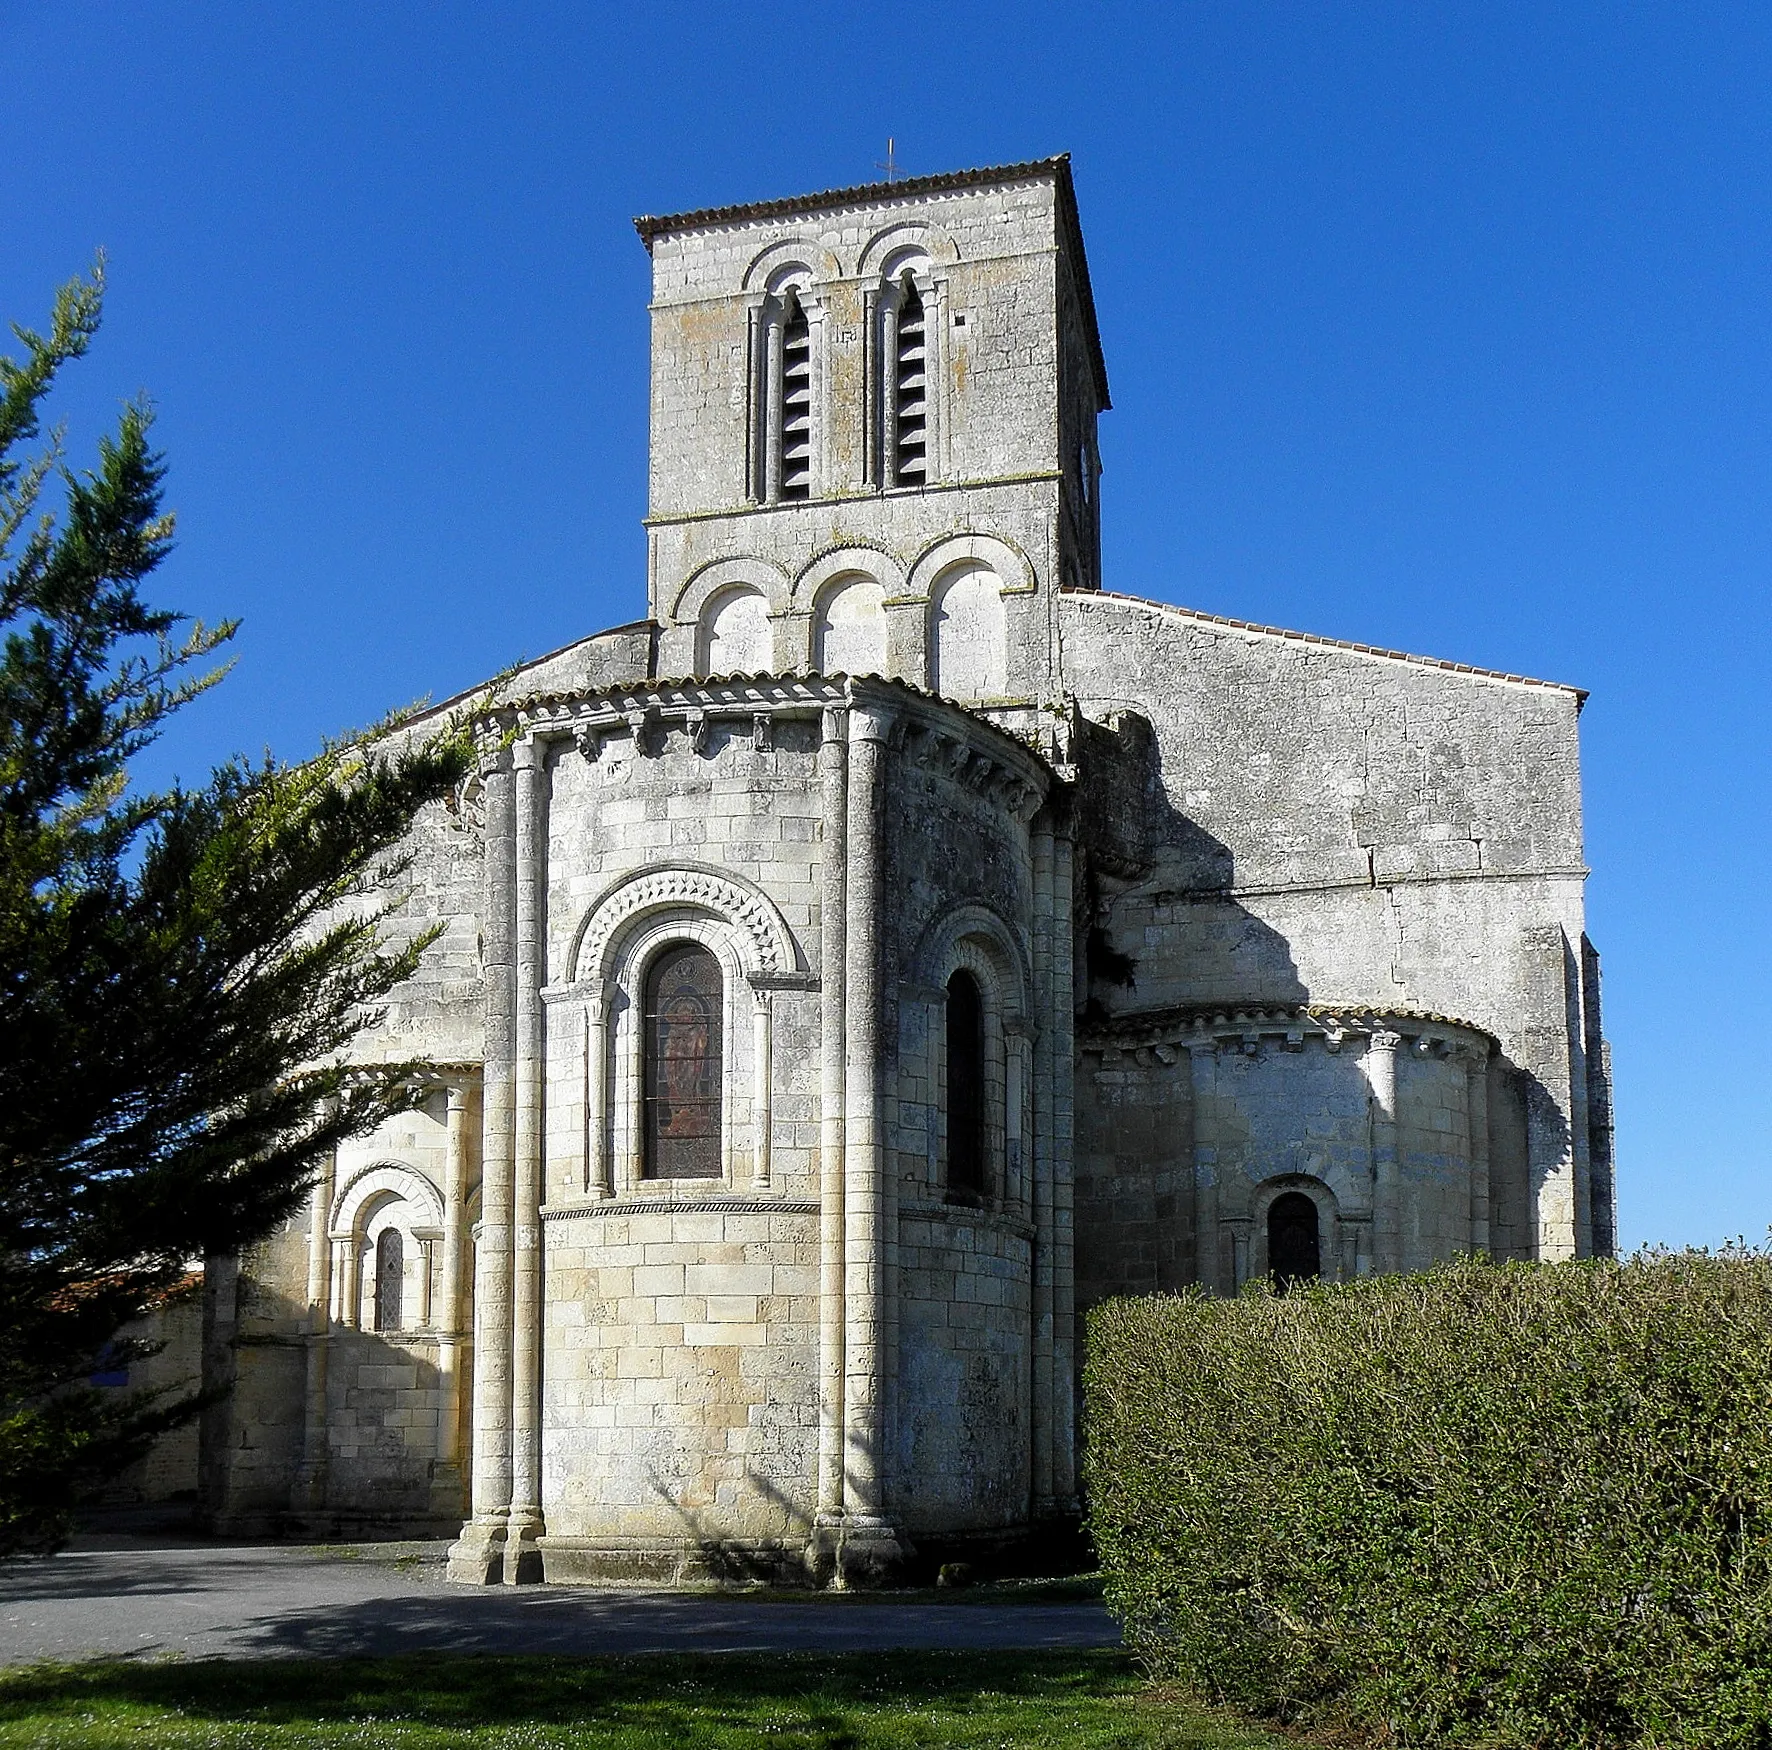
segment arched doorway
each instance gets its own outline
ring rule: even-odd
[[[1319,1279],[1322,1273],[1319,1213],[1315,1202],[1301,1191],[1289,1191],[1276,1198],[1268,1209],[1267,1228],[1269,1274],[1277,1286],[1284,1288],[1296,1282]]]

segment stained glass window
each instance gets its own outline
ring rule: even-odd
[[[375,1244],[374,1327],[377,1331],[396,1331],[402,1327],[402,1294],[404,1283],[403,1237],[399,1229],[390,1227],[380,1233]]]
[[[644,1008],[645,1110],[645,1172],[653,1178],[715,1178],[721,1174],[722,989],[720,969],[713,954],[701,946],[684,945],[666,950],[652,965],[647,979]]]

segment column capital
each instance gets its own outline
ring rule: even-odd
[[[897,714],[887,705],[868,702],[857,702],[851,708],[849,714],[849,740],[883,742],[889,737]]]

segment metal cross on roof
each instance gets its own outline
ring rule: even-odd
[[[901,171],[901,167],[897,162],[895,156],[895,140],[889,136],[887,155],[885,161],[876,161],[875,168],[884,171],[886,181],[890,183],[896,180]]]

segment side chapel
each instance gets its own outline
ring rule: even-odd
[[[445,932],[360,1053],[430,1065],[422,1107],[338,1153],[289,1230],[207,1274],[205,1372],[232,1389],[201,1429],[201,1497],[214,1526],[237,1532],[447,1528],[458,1581],[767,1574],[853,1582],[1024,1538],[1076,1514],[1079,1317],[1102,1297],[1417,1268],[1466,1250],[1538,1260],[1610,1253],[1614,1240],[1609,1084],[1596,955],[1585,934],[1576,689],[1210,615],[1102,587],[1097,426],[1109,393],[1068,160],[1060,158],[637,221],[653,267],[647,617],[571,644],[476,697],[487,757],[461,795],[420,819],[404,918]]]

